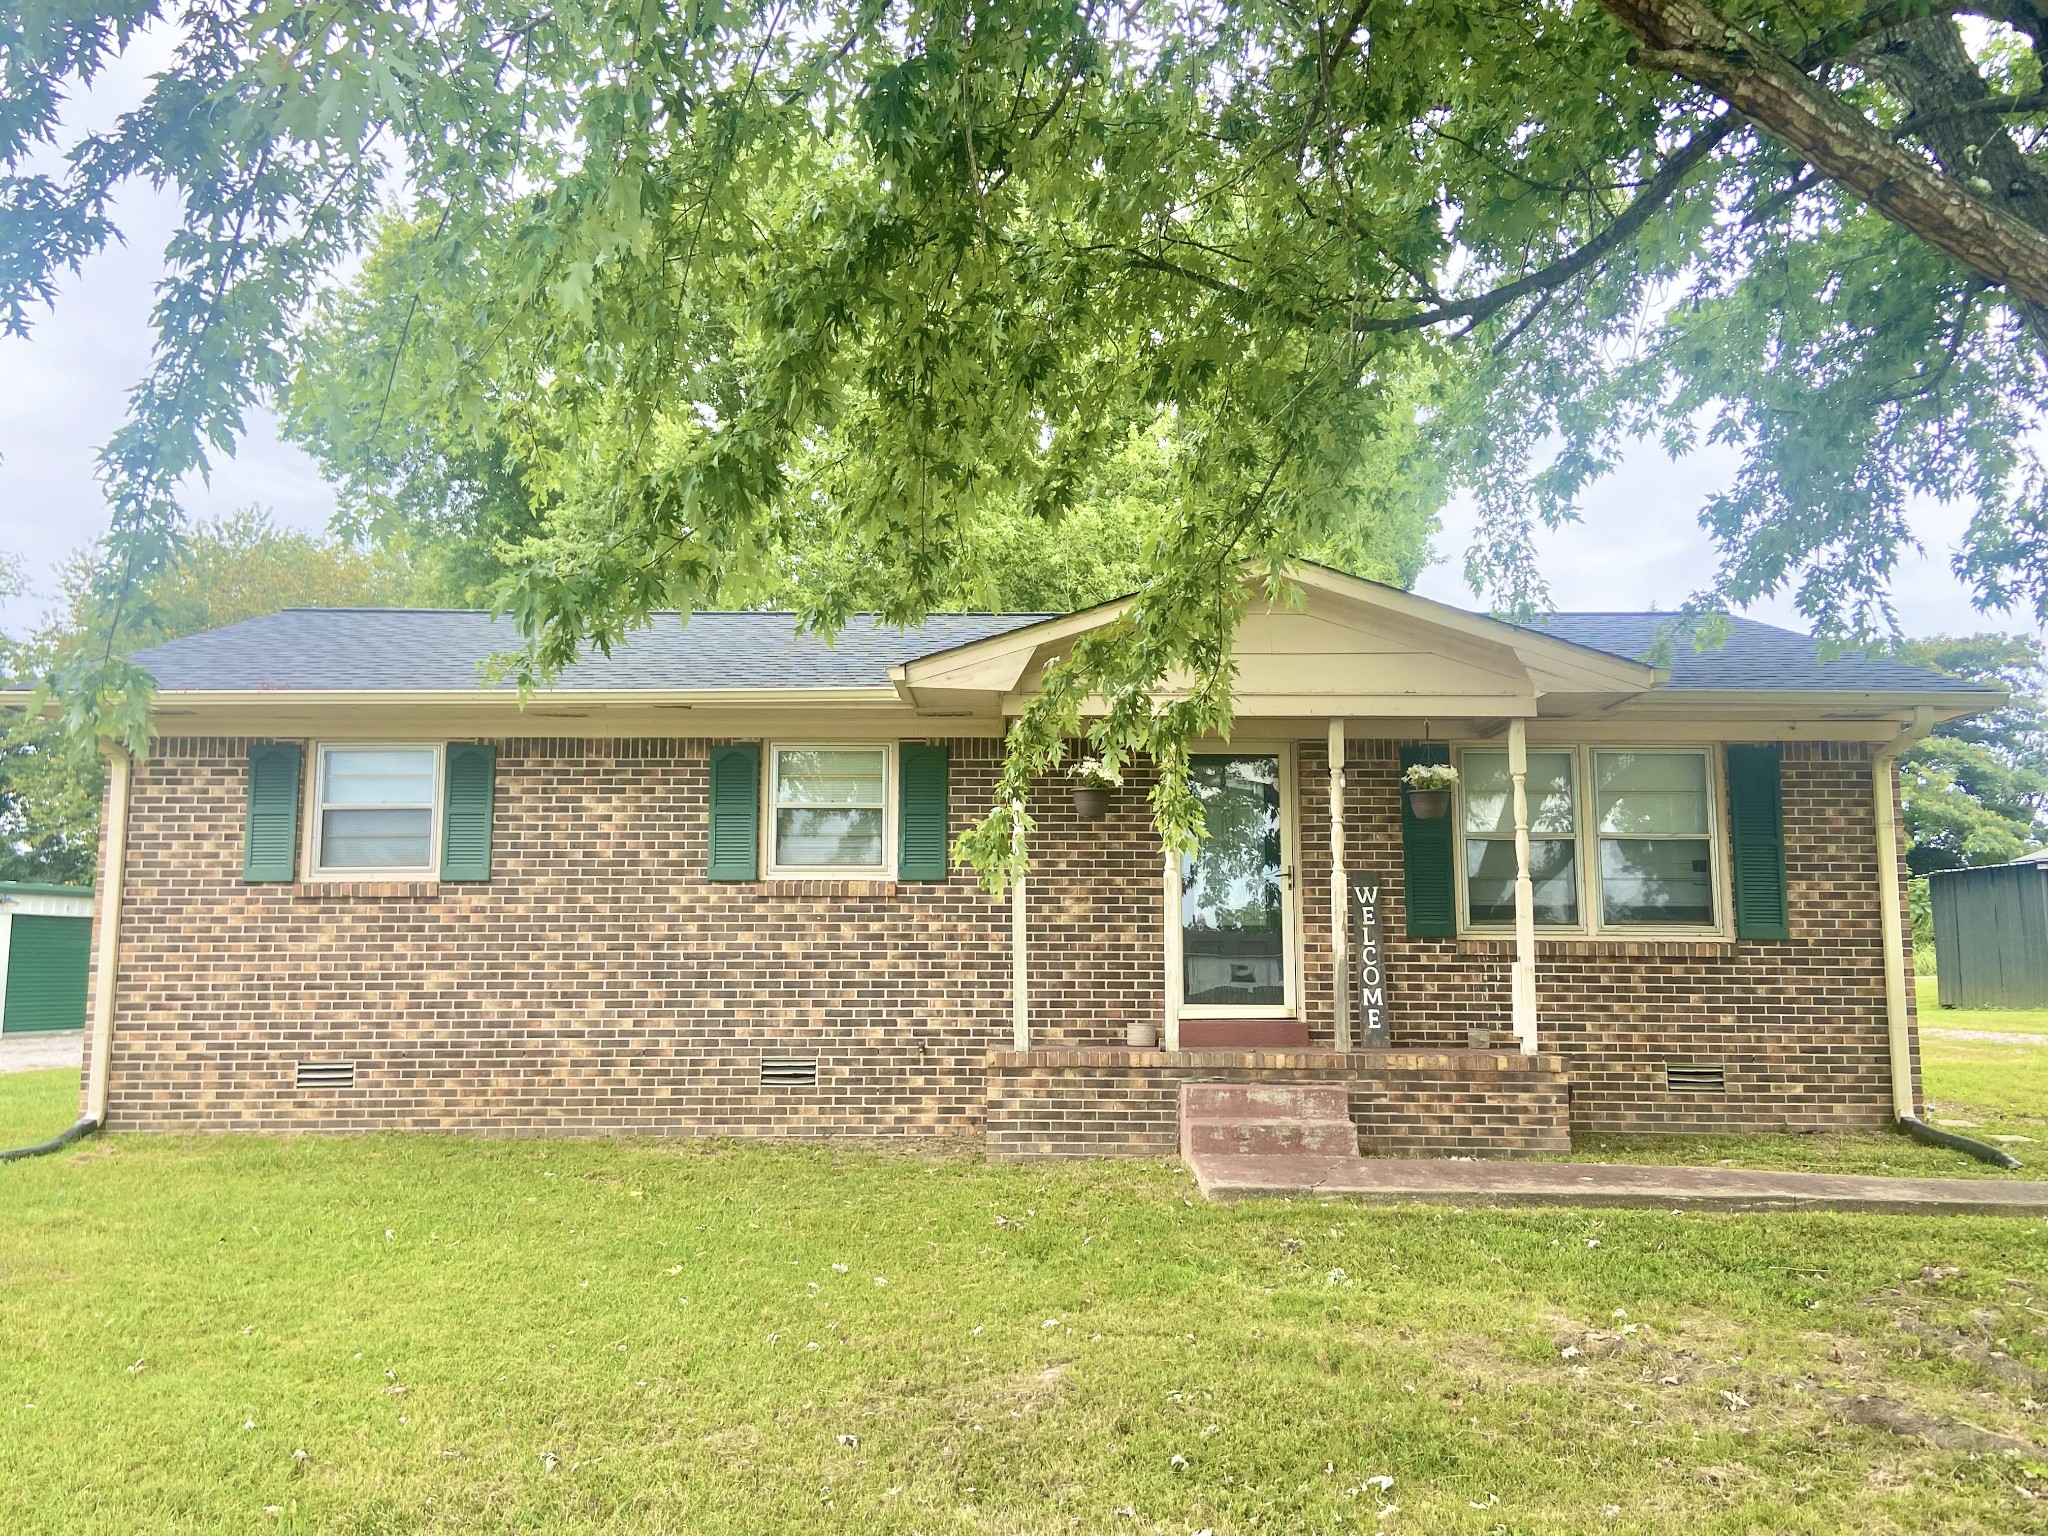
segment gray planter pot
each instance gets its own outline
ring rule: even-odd
[[[1410,809],[1415,819],[1432,821],[1444,818],[1448,814],[1451,792],[1447,789],[1436,790],[1411,788],[1406,791]]]
[[[1107,787],[1093,786],[1077,786],[1072,791],[1074,807],[1079,818],[1084,821],[1099,821],[1107,814],[1111,792]]]

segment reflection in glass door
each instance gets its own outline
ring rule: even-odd
[[[1197,852],[1182,857],[1182,933],[1183,1003],[1198,1007],[1284,1007],[1288,1002],[1280,760],[1274,755],[1201,756],[1191,760],[1191,787],[1205,810],[1206,835]]]

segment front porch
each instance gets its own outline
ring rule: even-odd
[[[1530,1157],[1570,1150],[1569,1085],[1561,1056],[1515,1050],[1328,1050],[1055,1048],[990,1052],[986,1060],[985,1129],[987,1155],[993,1160],[1119,1156],[1167,1157],[1178,1151],[1180,1089],[1187,1083],[1344,1084],[1362,1151],[1369,1155]]]

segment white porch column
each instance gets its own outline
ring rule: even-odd
[[[1328,783],[1331,857],[1332,989],[1334,1012],[1334,1045],[1340,1051],[1351,1050],[1353,1043],[1348,940],[1348,878],[1346,868],[1345,788],[1346,722],[1340,717],[1331,719],[1328,729]]]
[[[1012,1016],[1013,1049],[1020,1052],[1030,1049],[1027,956],[1027,903],[1026,878],[1023,865],[1022,805],[1016,808],[1018,819],[1013,822],[1013,853],[1016,859],[1010,891]]]
[[[1511,972],[1511,1000],[1513,1028],[1523,1053],[1532,1055],[1538,1049],[1535,974],[1535,947],[1527,795],[1526,791],[1527,757],[1526,726],[1521,717],[1510,720],[1508,741],[1516,860],[1515,901],[1515,955]]]
[[[1164,947],[1167,971],[1165,978],[1162,1048],[1168,1052],[1179,1051],[1179,1014],[1183,996],[1182,949],[1182,874],[1180,856],[1170,849],[1164,854],[1163,895],[1167,942]]]

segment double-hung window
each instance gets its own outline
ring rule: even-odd
[[[1610,925],[1710,926],[1715,920],[1710,782],[1705,755],[1697,751],[1599,750],[1592,753],[1599,852],[1602,923]]]
[[[1696,748],[1589,747],[1529,750],[1526,781],[1534,919],[1539,927],[1598,933],[1654,928],[1712,930],[1720,923],[1720,846],[1710,753]],[[1464,921],[1468,928],[1509,927],[1514,921],[1515,850],[1512,783],[1505,750],[1473,748],[1459,753]]]
[[[888,790],[890,750],[882,746],[776,746],[771,750],[770,803],[773,811],[771,869],[784,872],[884,872],[888,862]]]
[[[428,745],[384,746],[330,745],[319,748],[315,795],[313,867],[323,873],[433,874],[438,864],[435,855],[441,776],[439,747]]]
[[[1469,923],[1479,925],[1514,922],[1516,869],[1513,792],[1506,751],[1472,751],[1462,754],[1463,817]],[[1530,751],[1525,785],[1530,835],[1530,867],[1537,923],[1574,926],[1579,920],[1574,755],[1568,751]]]

